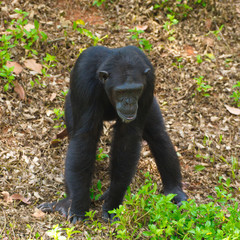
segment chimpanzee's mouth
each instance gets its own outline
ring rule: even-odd
[[[137,113],[137,111],[131,114],[124,114],[122,113],[118,110],[117,112],[119,117],[121,118],[124,123],[128,123],[136,119]]]

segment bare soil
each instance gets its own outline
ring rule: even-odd
[[[21,0],[7,1],[3,0],[1,4],[0,19],[0,35],[5,34],[8,25],[5,21],[11,22],[15,7],[30,13],[29,23],[36,19],[40,22],[40,29],[48,35],[48,44],[43,44],[37,49],[39,54],[33,57],[39,64],[47,52],[57,57],[57,66],[49,70],[50,77],[41,79],[46,86],[30,86],[30,80],[34,78],[31,71],[22,64],[28,57],[25,51],[19,46],[12,52],[13,60],[25,68],[16,78],[26,94],[26,99],[22,101],[16,91],[3,92],[3,82],[0,87],[0,190],[3,194],[0,200],[0,239],[30,239],[35,237],[37,232],[45,239],[49,239],[44,233],[56,224],[65,224],[65,219],[58,214],[45,214],[42,218],[35,210],[36,206],[45,201],[51,201],[63,197],[64,189],[64,162],[68,140],[64,138],[57,144],[53,141],[63,128],[54,128],[55,125],[60,124],[63,120],[54,121],[55,115],[53,111],[55,108],[63,110],[64,104],[64,95],[60,92],[68,89],[70,71],[81,50],[92,45],[91,40],[72,29],[72,22],[81,19],[86,23],[85,28],[100,37],[108,35],[100,45],[114,48],[129,45],[139,45],[132,39],[128,29],[141,28],[146,29],[142,37],[148,40],[154,46],[150,52],[146,52],[156,70],[156,85],[155,94],[161,107],[167,129],[179,155],[182,169],[184,189],[190,198],[194,198],[200,204],[208,201],[207,195],[216,195],[214,190],[221,176],[224,182],[230,177],[233,196],[239,201],[240,179],[239,169],[240,149],[240,116],[227,111],[226,105],[236,107],[231,96],[233,91],[232,87],[240,78],[240,2],[236,0],[208,1],[208,7],[192,4],[194,8],[186,17],[179,16],[179,23],[172,26],[174,41],[168,41],[169,33],[162,27],[167,20],[167,9],[152,9],[156,1],[128,0],[108,1],[99,8],[92,6],[92,1],[82,0],[37,1],[31,0]],[[161,191],[161,181],[152,156],[147,145],[143,142],[142,154],[136,174],[131,185],[133,192],[144,182],[144,173],[149,171]],[[93,201],[91,210],[97,211],[96,217],[108,229],[96,233],[82,223],[78,223],[76,228],[84,232],[76,239],[86,239],[87,233],[91,234],[93,239],[105,239],[109,226],[101,220],[101,210],[102,202]],[[101,179],[103,192],[109,186],[109,159],[96,163],[93,186]],[[106,123],[99,147],[103,148],[105,153],[109,152],[111,141],[111,123]],[[206,97],[197,91],[196,78],[202,76],[211,87],[209,92],[210,96]],[[239,166],[233,167],[232,158],[237,158]],[[222,31],[216,35],[212,32],[219,29],[224,24]],[[195,170],[197,165],[201,165],[205,168],[200,171]],[[197,55],[201,56],[203,63],[197,63]]]

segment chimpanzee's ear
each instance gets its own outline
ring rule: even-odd
[[[101,82],[104,84],[109,77],[109,73],[106,71],[100,71],[98,74],[98,76]]]
[[[146,75],[152,70],[150,68],[146,68],[144,71],[144,74]]]

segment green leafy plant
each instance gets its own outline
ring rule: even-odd
[[[177,68],[181,69],[185,66],[182,64],[181,63],[183,62],[183,58],[181,57],[176,57],[175,63],[174,61],[172,64],[172,65],[177,67]]]
[[[206,35],[209,36],[207,35],[211,34],[215,35],[218,40],[221,40],[221,37],[219,35],[221,32],[224,26],[225,25],[221,25],[217,30],[213,31],[209,31]]]
[[[99,38],[99,37],[95,35],[90,31],[85,28],[84,29],[85,24],[83,20],[79,19],[81,20],[74,21],[73,24],[73,30],[77,30],[80,34],[87,36],[88,38],[92,40],[93,44],[93,46],[95,46],[100,42],[102,42],[106,37],[107,39],[108,35],[106,35],[101,38]]]
[[[39,47],[38,42],[39,38],[42,41],[46,41],[47,37],[47,35],[43,32],[39,30],[39,22],[36,20],[34,20],[34,25],[31,29],[27,30],[25,26],[29,23],[28,22],[27,16],[30,14],[21,10],[15,9],[14,11],[20,15],[21,17],[17,18],[17,22],[14,18],[10,23],[11,28],[7,29],[7,31],[11,32],[12,36],[14,36],[14,44],[18,44],[19,42],[23,43],[23,47],[27,50],[31,52],[35,55],[39,54],[38,53],[33,47],[34,44],[36,44],[36,47]]]
[[[4,91],[7,91],[8,90],[10,86],[14,86],[13,80],[15,79],[15,74],[14,76],[13,71],[14,67],[10,67],[10,68],[5,65],[3,65],[1,69],[0,67],[0,77],[2,77],[5,82],[7,82],[4,86]]]
[[[52,120],[57,121],[58,121],[63,118],[65,113],[64,112],[63,110],[54,108],[54,110],[53,110],[56,116],[57,117]],[[55,125],[54,128],[58,128],[63,126],[66,127],[64,123],[64,121],[60,121],[62,122],[58,125]]]
[[[152,44],[148,43],[150,42],[144,38],[142,38],[141,39],[140,34],[144,33],[144,30],[140,30],[140,29],[135,28],[133,29],[129,29],[128,32],[132,33],[132,37],[131,35],[132,40],[136,40],[138,42],[140,49],[148,51],[151,51],[152,49]]]
[[[97,5],[95,6],[99,7],[107,0],[94,0],[93,2],[93,6]]]
[[[107,158],[109,158],[109,155],[105,153],[103,153],[103,148],[99,148],[98,150],[98,154],[96,156],[96,160],[98,161],[102,161]]]
[[[82,233],[80,232],[82,231],[74,230],[75,228],[74,226],[70,228],[64,228],[60,227],[57,223],[57,225],[54,225],[52,229],[47,231],[46,233],[51,239],[58,240],[67,240],[72,238],[74,234],[78,233]],[[66,238],[63,234],[67,235],[67,237]]]
[[[90,198],[93,199],[98,200],[103,193],[102,188],[102,184],[100,180],[98,181],[96,186],[92,186],[90,190]],[[98,194],[95,194],[96,193]]]
[[[197,86],[196,90],[200,93],[202,94],[202,96],[208,97],[210,96],[208,92],[209,92],[209,91],[212,87],[206,83],[208,82],[204,80],[203,81],[204,77],[202,76],[201,76],[197,78],[193,78],[196,80]]]
[[[239,107],[240,107],[240,81],[237,81],[237,84],[236,84],[231,88],[236,89],[230,97],[232,97],[234,100],[235,104]]]
[[[197,59],[197,63],[199,63],[199,64],[203,62],[202,57],[201,59],[201,55],[197,55],[196,57]]]
[[[239,203],[221,186],[216,187],[216,197],[209,196],[211,202],[204,204],[198,204],[193,200],[184,201],[180,207],[178,207],[170,201],[174,197],[173,193],[167,196],[157,195],[157,188],[156,184],[153,184],[151,179],[149,176],[145,181],[145,185],[139,190],[137,194],[132,194],[130,190],[128,190],[126,198],[123,204],[117,209],[110,212],[115,213],[118,220],[112,223],[116,228],[116,233],[115,237],[121,239],[192,239],[215,239],[217,240],[228,239],[230,235],[232,239],[238,239],[240,232],[240,220]],[[144,226],[145,230],[141,231]]]
[[[173,41],[176,39],[173,36],[173,35],[175,31],[175,30],[171,28],[174,25],[178,23],[178,20],[176,19],[174,14],[167,14],[167,19],[168,17],[169,21],[166,21],[163,26],[163,28],[167,31],[170,36],[168,38],[169,41]]]

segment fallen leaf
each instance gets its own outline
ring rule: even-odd
[[[24,28],[26,30],[29,32],[36,27],[32,24],[29,23],[25,25]]]
[[[3,198],[3,200],[8,203],[11,203],[13,201],[12,198],[11,198],[9,193],[5,191],[2,192]]]
[[[26,204],[30,204],[32,203],[28,201],[30,200],[26,198],[21,195],[21,194],[16,193],[12,195],[11,194],[11,198],[14,200],[19,200]]]
[[[35,208],[35,210],[33,214],[32,215],[33,217],[38,218],[44,218],[45,217],[45,213],[43,212],[39,209]]]
[[[193,47],[188,45],[185,45],[184,49],[187,54],[187,55],[191,56],[195,56],[196,54]]]
[[[35,62],[37,61],[34,59],[27,59],[26,61],[25,59],[24,65],[28,68],[35,71],[36,72],[40,74],[41,74],[42,66],[41,64]]]
[[[210,30],[211,29],[212,19],[206,19],[205,21],[205,25],[208,30]]]
[[[56,98],[57,94],[56,93],[52,93],[50,97],[50,101],[52,101]]]
[[[68,133],[66,127],[64,130],[57,134],[57,138],[60,139],[64,139],[67,135],[68,137]]]
[[[19,74],[22,72],[23,68],[21,65],[16,62],[13,62],[7,61],[6,65],[8,68],[13,67],[14,67],[13,72],[18,75]]]
[[[203,39],[205,40],[203,41],[206,45],[211,46],[215,45],[214,44],[214,40],[211,38],[207,37]]]
[[[136,26],[137,31],[138,30],[142,30],[144,31],[149,27],[147,25],[138,25],[140,26]]]
[[[226,109],[232,114],[236,115],[240,115],[240,109],[238,108],[231,107],[227,105],[225,105]]]
[[[15,85],[14,90],[19,96],[21,100],[25,100],[26,98],[25,92],[22,86],[16,81],[15,80],[14,85]]]

